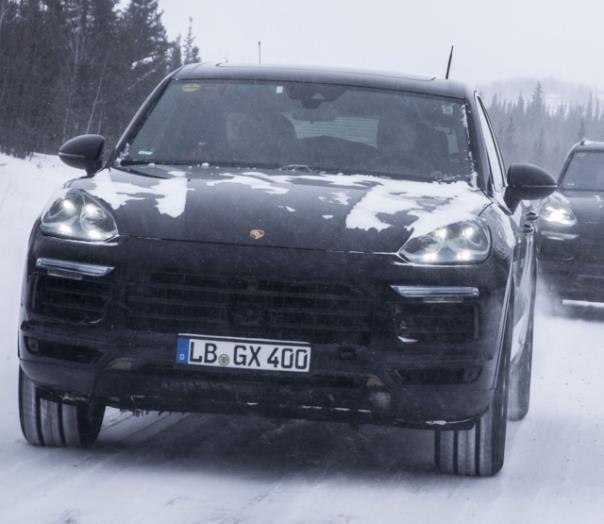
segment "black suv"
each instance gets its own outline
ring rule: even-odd
[[[539,227],[540,259],[541,272],[547,289],[547,304],[553,313],[560,313],[563,299],[581,301],[604,302],[604,143],[584,140],[572,148],[565,162],[559,178],[559,189],[543,202]]]
[[[506,173],[480,97],[457,82],[372,73],[292,68],[192,65],[175,72],[156,88],[103,164],[103,137],[86,135],[66,143],[59,154],[67,164],[85,169],[88,175],[68,183],[48,205],[33,228],[29,246],[20,325],[20,415],[24,436],[36,446],[89,445],[99,434],[105,406],[136,410],[165,410],[252,414],[435,429],[435,461],[443,472],[479,476],[496,474],[503,465],[507,416],[520,420],[528,411],[535,280],[534,212],[525,201],[549,195],[556,181],[535,166],[515,165]]]

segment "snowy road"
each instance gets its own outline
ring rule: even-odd
[[[0,523],[173,523],[398,522],[603,522],[604,505],[604,310],[576,309],[574,318],[554,319],[540,316],[537,323],[532,408],[526,421],[509,425],[507,462],[502,473],[494,479],[459,479],[437,475],[432,465],[432,438],[431,433],[369,427],[357,430],[345,425],[194,415],[150,415],[139,417],[109,411],[97,446],[89,450],[36,449],[25,444],[19,430],[16,392],[17,388],[16,327],[21,268],[28,231],[42,205],[67,176],[53,158],[24,163],[0,156],[0,227],[5,238],[0,287]]]

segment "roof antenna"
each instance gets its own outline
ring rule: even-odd
[[[454,45],[452,45],[451,48],[446,72],[445,79],[449,79],[452,62],[453,58],[454,50]]]
[[[258,63],[261,64],[262,64],[262,42],[260,41],[258,41]]]

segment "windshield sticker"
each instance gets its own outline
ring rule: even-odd
[[[193,83],[188,83],[190,84],[184,84],[182,87],[182,91],[186,93],[193,93],[199,91],[201,85]]]

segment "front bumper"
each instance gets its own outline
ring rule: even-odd
[[[393,255],[333,253],[122,238],[115,246],[99,246],[56,240],[34,232],[31,242],[23,297],[19,344],[22,369],[34,382],[51,393],[74,401],[93,398],[112,406],[125,409],[243,413],[428,427],[469,423],[488,408],[499,361],[499,344],[508,271],[494,256],[481,266],[438,268],[410,267]],[[299,282],[351,282],[371,300],[371,333],[367,339],[341,334],[341,340],[320,339],[313,346],[312,370],[307,375],[222,369],[187,369],[176,365],[176,342],[179,332],[254,337],[262,327],[233,318],[218,332],[210,332],[202,322],[197,330],[148,324],[143,330],[128,295],[140,276],[175,269],[188,274],[220,275]],[[66,260],[116,268],[101,280],[109,282],[106,312],[94,322],[85,316],[61,318],[40,312],[34,300],[43,270],[35,266],[39,258]],[[428,306],[430,314],[454,314],[469,307],[475,314],[472,337],[460,336],[460,328],[435,317],[432,321],[436,335],[425,332],[426,338],[415,343],[400,341],[397,331],[401,314],[413,323],[413,311],[425,311]],[[427,306],[419,299],[398,296],[390,286],[452,286],[478,288],[480,297],[464,297],[457,303],[437,303]],[[83,310],[93,306],[83,301]]]
[[[582,227],[576,228],[571,231],[558,231],[550,227],[540,232],[539,237],[539,256],[541,277],[550,293],[564,299],[604,302],[604,239],[597,238],[592,228]]]

